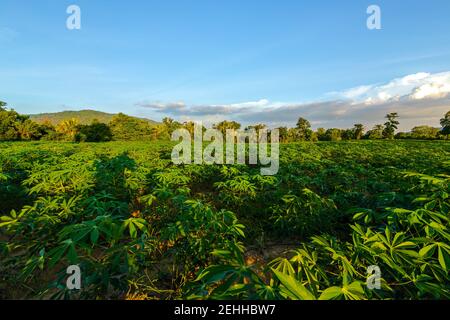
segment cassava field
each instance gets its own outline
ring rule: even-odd
[[[171,160],[172,143],[82,143],[28,142],[0,143],[0,299],[20,298],[89,299],[433,299],[449,299],[450,239],[450,143],[445,141],[359,141],[286,144],[280,145],[280,170],[276,176],[261,176],[257,166],[200,165],[174,166]],[[82,273],[82,291],[66,290],[66,270],[69,265],[79,265]],[[377,266],[381,272],[381,290],[371,290],[366,284],[369,266]]]

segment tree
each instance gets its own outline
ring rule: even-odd
[[[255,124],[257,125],[252,125],[247,127],[245,130],[249,130],[253,129],[257,131],[255,132],[259,132],[260,130],[267,129],[267,125],[263,124]]]
[[[53,133],[57,132],[56,131],[55,127],[49,119],[45,119],[40,125],[41,130],[44,136]]]
[[[422,125],[424,126],[420,126],[414,127],[411,131],[411,137],[414,139],[436,139],[439,133],[439,128],[429,127],[431,126]]]
[[[214,125],[213,126],[214,129],[221,131],[221,132],[225,137],[226,133],[226,130],[238,130],[241,128],[241,124],[237,122],[233,121],[226,121],[226,120]]]
[[[182,127],[182,125],[178,122],[170,118],[167,117],[163,119],[163,125],[165,128],[169,137],[171,136],[174,131]]]
[[[399,129],[398,128],[399,123],[396,119],[399,117],[397,113],[388,113],[385,118],[389,120],[384,124],[383,137],[387,139],[393,139],[395,134],[395,130]]]
[[[79,128],[78,129],[79,124],[78,120],[75,118],[67,120],[65,120],[60,122],[56,127],[56,132],[60,134],[64,135],[64,140],[71,141],[75,141],[75,137],[78,132]]]
[[[364,132],[365,128],[364,128],[363,124],[355,124],[354,127],[353,132],[354,130],[354,139],[359,140],[361,139],[364,134]]]
[[[332,129],[328,129],[325,134],[325,139],[328,141],[338,141],[342,140],[341,131],[340,129],[334,128],[330,128]]]
[[[288,128],[286,127],[280,127],[276,129],[280,130],[279,131],[279,138],[281,143],[284,143],[288,142]]]
[[[344,129],[346,130],[341,130],[341,136],[343,140],[352,140],[354,137],[355,136],[354,129]]]
[[[318,137],[317,133],[316,133],[312,131],[311,132],[311,136],[310,134],[309,140],[312,142],[317,142],[319,140]]]
[[[184,122],[183,124],[183,128],[189,131],[189,132],[192,138],[193,136],[194,138],[195,126],[195,122],[191,121],[187,122]]]
[[[171,137],[170,137],[166,127],[162,124],[161,125],[157,125],[151,128],[151,139],[154,140],[166,140],[164,141],[170,140]]]
[[[411,133],[409,132],[399,132],[395,135],[395,139],[411,139],[412,137],[411,138]]]
[[[312,134],[311,125],[309,121],[301,117],[300,117],[297,122],[296,128],[298,132],[299,141],[300,140],[309,140]]]
[[[318,128],[316,134],[317,132],[317,136],[318,140],[323,141],[327,140],[326,139],[326,129],[324,128]]]
[[[287,138],[289,142],[295,142],[299,140],[299,136],[298,131],[296,128],[289,128],[287,134]]]
[[[18,123],[16,114],[13,112],[2,109],[0,112],[0,140],[5,141],[7,141],[18,140],[20,137],[18,132],[16,126]]]
[[[111,130],[109,126],[103,123],[98,122],[97,120],[93,120],[93,122],[89,125],[82,125],[78,126],[78,132],[76,136],[75,140],[79,142],[106,142],[112,140],[112,134]]]
[[[384,129],[383,125],[379,124],[374,126],[373,129],[368,131],[365,136],[367,138],[372,140],[381,139],[383,138],[383,133]]]
[[[114,116],[110,123],[110,127],[112,134],[114,140],[125,141],[151,140],[153,135],[152,131],[152,127],[147,121],[128,116],[122,113],[117,114],[119,115]]]
[[[22,138],[21,133],[26,139],[29,135],[31,139],[34,133],[35,132],[31,132],[32,128],[31,129],[32,123],[30,119],[26,116],[21,115],[12,109],[7,111],[6,107],[7,105],[4,101],[0,101],[0,140],[9,141],[18,140]]]
[[[36,123],[29,119],[24,120],[26,121],[19,122],[16,124],[16,128],[20,139],[23,140],[36,140],[40,139],[43,135],[44,134],[42,128]]]
[[[257,125],[252,125],[245,128],[245,131],[252,130],[252,129],[255,130],[257,138],[259,139],[260,137],[260,131],[266,129],[267,129],[267,125],[263,124],[255,124]]]
[[[40,128],[42,135],[41,139],[43,140],[50,141],[54,141],[65,140],[65,136],[63,134],[56,132],[56,128],[49,119],[46,119],[41,125],[40,123]]]
[[[450,133],[450,111],[448,111],[444,117],[440,121],[440,123],[442,127],[441,133],[446,136],[447,140]]]

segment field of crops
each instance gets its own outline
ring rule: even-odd
[[[193,165],[176,166],[171,163],[171,143],[117,142],[94,144],[83,143],[27,142],[0,143],[0,298],[139,299],[450,299],[450,143],[445,141],[380,141],[330,142],[285,144],[280,146],[280,170],[276,176],[261,176],[258,166]],[[82,272],[82,289],[73,291],[66,289],[66,268],[71,265],[79,265]],[[367,288],[366,282],[368,266],[378,266],[382,276],[380,289]]]

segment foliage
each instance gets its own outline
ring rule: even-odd
[[[384,124],[383,137],[387,139],[393,139],[395,134],[395,130],[398,129],[399,122],[397,120],[398,116],[399,117],[397,113],[390,113],[386,115],[387,122]]]
[[[449,162],[450,146],[447,141],[363,141],[353,141],[285,144],[280,147],[280,170],[276,176],[261,176],[258,166],[228,165],[173,165],[169,157],[173,144],[168,142],[110,142],[104,143],[0,142],[0,298],[121,299],[131,296],[144,296],[150,299],[419,299],[448,298],[450,254],[449,241]],[[77,263],[82,271],[82,291],[68,291],[65,285],[66,267]],[[366,287],[367,267],[378,265],[382,272],[382,289],[370,290]],[[273,252],[279,245],[285,245],[284,250]]]
[[[213,124],[213,128],[219,130],[223,135],[224,136],[226,135],[226,131],[229,130],[238,130],[241,128],[241,124],[238,123],[234,121],[223,121],[214,125]]]
[[[448,137],[450,134],[450,111],[448,111],[444,117],[440,121],[440,123],[442,127],[442,134]]]
[[[60,122],[72,119],[76,119],[80,125],[90,125],[95,118],[99,123],[108,124],[110,123],[115,114],[113,114],[92,110],[81,110],[79,111],[65,111],[53,113],[43,113],[30,115],[30,119],[39,124],[49,123],[55,126]],[[146,119],[141,119],[149,122],[150,124],[154,125],[158,124],[154,121]]]
[[[369,139],[373,140],[382,139],[384,130],[382,125],[375,125],[372,130],[369,130],[366,134],[366,138]]]
[[[303,141],[306,140],[310,140],[312,134],[311,125],[309,121],[303,118],[299,118],[297,122],[296,128],[297,130],[298,139]]]
[[[128,116],[122,113],[120,113],[113,117],[110,123],[110,129],[112,133],[114,140],[127,141],[147,140],[151,140],[152,132],[152,127],[147,121]]]
[[[19,114],[13,110],[8,110],[4,108],[8,105],[2,101],[0,104],[0,141],[8,141],[19,140],[22,138],[27,140],[35,135],[39,135],[39,131],[27,117]]]
[[[73,111],[66,111],[57,113],[26,116],[20,115],[13,110],[6,110],[6,103],[0,102],[0,141],[29,140],[61,141],[80,142],[103,142],[112,140],[119,141],[153,141],[157,140],[168,141],[175,130],[182,128],[186,129],[193,137],[195,124],[191,121],[181,123],[171,118],[165,117],[160,124],[148,119],[137,118],[120,113],[116,115],[91,110]],[[400,132],[395,134],[399,124],[397,112],[386,115],[387,121],[384,125],[377,125],[365,134],[363,124],[355,124],[353,128],[345,129],[335,128],[325,129],[319,127],[315,133],[311,128],[311,124],[307,119],[300,117],[295,128],[279,127],[279,133],[280,143],[286,143],[308,141],[314,142],[323,141],[358,140],[363,138],[372,140],[385,139],[427,139],[431,140],[448,138],[450,127],[448,123],[449,114],[447,113],[441,121],[442,130],[427,126],[418,126],[412,129],[412,132]],[[242,125],[235,121],[226,120],[213,125],[213,128],[217,129],[225,136],[227,130],[240,130]],[[261,123],[245,127],[245,130],[255,129],[258,134],[261,129],[267,129],[269,134],[271,130],[265,124]],[[206,131],[205,126],[201,130]]]
[[[111,141],[113,136],[109,126],[105,124],[97,122],[98,121],[93,121],[93,123],[89,125],[78,125],[78,132],[75,138],[77,141],[90,142],[102,142]]]
[[[372,210],[359,210],[353,218],[351,241],[344,242],[328,235],[312,237],[311,242],[293,251],[290,259],[277,258],[259,271],[256,266],[246,264],[241,252],[222,252],[220,264],[210,266],[201,271],[191,287],[188,297],[193,298],[236,299],[263,299],[322,300],[343,299],[347,300],[422,298],[437,299],[449,299],[450,244],[449,222],[450,202],[450,176],[436,177],[413,173],[405,175],[418,181],[417,189],[429,193],[416,198],[413,202],[422,204],[413,209],[393,208],[388,207],[378,214],[374,214]],[[367,268],[373,265],[379,266],[382,271],[381,288],[373,291],[365,285]]]
[[[438,136],[439,130],[438,128],[434,128],[429,126],[416,126],[418,127],[414,127],[411,131],[411,138],[416,139],[434,139]]]

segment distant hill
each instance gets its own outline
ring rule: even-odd
[[[50,121],[54,125],[55,125],[62,121],[72,119],[74,118],[78,120],[80,124],[89,124],[95,119],[102,123],[108,124],[111,120],[116,114],[112,114],[93,110],[82,110],[80,111],[67,111],[52,113],[45,113],[29,115],[32,120],[38,123],[42,123],[46,121]],[[158,122],[148,119],[143,118],[139,118],[139,119],[147,121],[151,124],[158,124]]]

